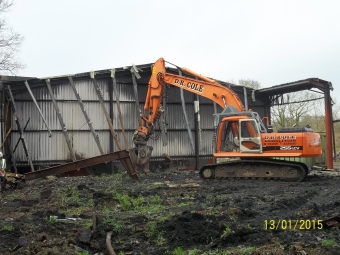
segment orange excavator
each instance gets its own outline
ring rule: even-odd
[[[287,181],[302,181],[308,173],[308,166],[301,162],[281,160],[276,158],[291,157],[315,157],[322,154],[320,136],[308,127],[301,127],[281,128],[274,134],[269,126],[265,126],[257,113],[250,110],[246,111],[237,94],[232,90],[209,78],[205,77],[186,68],[179,69],[195,78],[168,73],[165,66],[165,60],[161,58],[154,63],[144,106],[145,115],[141,115],[141,121],[133,136],[135,147],[130,151],[131,159],[137,167],[147,167],[153,147],[147,145],[148,140],[154,131],[154,125],[159,118],[162,110],[162,97],[167,84],[181,88],[188,91],[210,99],[220,105],[224,110],[220,113],[214,115],[217,124],[216,151],[213,158],[230,158],[234,160],[221,163],[203,166],[199,171],[200,176],[205,179],[222,178],[227,178],[277,179]]]

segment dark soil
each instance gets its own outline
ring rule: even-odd
[[[338,227],[326,228],[318,224],[318,220],[327,219],[340,214],[340,179],[334,178],[308,177],[303,183],[291,183],[249,180],[245,181],[213,180],[202,181],[194,172],[166,172],[141,177],[138,183],[120,174],[99,176],[50,178],[37,180],[28,183],[21,189],[1,191],[0,196],[0,254],[109,254],[106,247],[107,232],[113,231],[111,242],[116,254],[222,254],[339,254],[340,231]],[[309,220],[313,223],[308,226],[299,221],[297,225],[295,220]],[[282,229],[282,220],[287,220],[287,230]],[[274,221],[273,230],[269,229],[271,220]]]

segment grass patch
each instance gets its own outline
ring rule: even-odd
[[[85,207],[75,207],[77,208],[72,208],[62,209],[58,210],[58,212],[66,215],[69,216],[79,215],[86,211],[88,209]]]
[[[322,245],[325,246],[333,247],[337,246],[337,243],[335,239],[324,239],[326,240],[322,240]]]
[[[114,190],[112,193],[113,198],[119,201],[119,209],[123,211],[128,211],[149,212],[158,212],[164,208],[162,204],[162,200],[158,195],[150,196],[146,198],[141,195],[137,197],[129,196],[130,195],[120,193]]]
[[[145,233],[147,237],[155,237],[158,233],[157,227],[157,223],[155,221],[152,221],[148,222],[145,226]]]
[[[223,238],[229,235],[234,233],[234,229],[233,231],[227,224],[225,224],[225,228],[220,238],[222,239]]]
[[[156,240],[156,244],[159,246],[164,246],[166,243],[166,239],[163,237],[162,232],[160,233],[158,233]]]
[[[82,226],[86,229],[91,229],[93,226],[93,220],[91,219],[87,219],[89,220],[83,220],[81,223]]]
[[[145,235],[149,238],[151,238],[155,240],[156,245],[160,246],[164,246],[166,244],[166,240],[163,236],[163,232],[159,232],[157,228],[157,222],[153,221],[149,221],[145,226]]]
[[[231,221],[236,222],[238,219],[238,215],[236,214],[231,214],[233,215],[229,215],[230,220],[233,220]]]
[[[11,225],[4,225],[1,230],[6,231],[14,231],[15,228]]]
[[[103,223],[112,229],[115,233],[119,234],[120,232],[121,234],[124,229],[124,224],[122,221],[112,218],[110,209],[106,207],[104,207],[102,211],[103,219]]]
[[[171,253],[173,255],[185,255],[188,253],[180,247],[176,247]]]
[[[76,255],[89,255],[91,254],[87,251],[78,251],[77,250]]]
[[[241,254],[246,255],[254,253],[256,251],[256,247],[243,247],[245,248],[241,248],[240,251]]]
[[[178,207],[182,207],[189,206],[193,204],[193,201],[190,201],[186,202],[182,202],[178,204]]]
[[[122,233],[122,232],[124,229],[124,225],[122,221],[113,219],[111,218],[105,218],[103,222],[104,222],[104,224],[110,227],[114,232],[118,234]]]

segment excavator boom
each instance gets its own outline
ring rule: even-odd
[[[243,104],[236,93],[230,89],[220,84],[213,80],[194,72],[187,68],[181,68],[182,71],[200,79],[201,80],[196,79],[173,74],[166,72],[164,59],[160,58],[154,63],[152,70],[152,74],[149,82],[149,86],[144,107],[144,111],[149,111],[149,116],[143,119],[149,123],[154,123],[158,111],[162,100],[163,91],[166,84],[169,84],[210,99],[215,102],[223,108],[224,108],[228,105],[233,105],[240,112],[244,111],[244,107]]]

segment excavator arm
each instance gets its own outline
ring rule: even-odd
[[[154,123],[159,119],[163,93],[167,84],[175,86],[210,99],[215,102],[223,108],[227,106],[232,106],[239,112],[244,112],[244,106],[236,93],[230,89],[220,84],[216,81],[194,72],[186,68],[179,68],[184,72],[198,79],[173,74],[166,72],[165,63],[165,59],[161,58],[154,63],[152,70],[152,74],[148,84],[148,89],[144,108],[145,114],[141,116],[141,125],[138,127],[133,136],[133,141],[136,147],[134,149],[131,154],[132,162],[137,162],[134,166],[139,166],[147,164],[152,152],[152,147],[146,145],[149,138],[153,131]],[[148,166],[144,166],[145,171]]]

